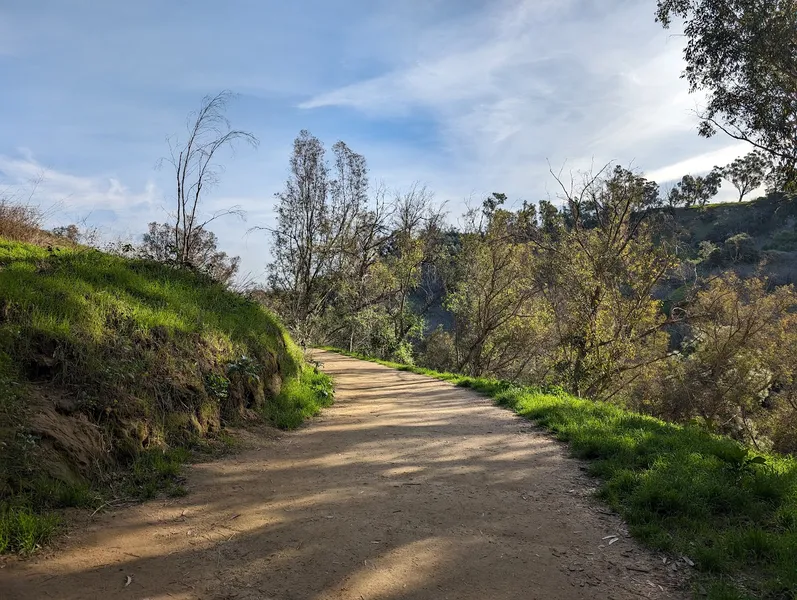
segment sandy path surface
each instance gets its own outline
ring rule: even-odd
[[[4,600],[50,598],[348,600],[403,599],[456,600],[685,598],[675,587],[680,579],[660,558],[638,547],[625,533],[622,522],[588,497],[594,482],[584,475],[577,461],[567,458],[564,448],[526,422],[473,393],[439,381],[332,354],[316,354],[336,381],[336,404],[307,427],[292,433],[258,438],[253,446],[238,455],[188,468],[188,497],[156,501],[83,520],[55,549],[26,561],[9,560],[0,571],[0,597]],[[609,546],[606,536],[614,534],[620,539]]]

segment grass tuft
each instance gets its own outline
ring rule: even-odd
[[[0,506],[0,554],[7,553],[17,553],[25,555],[30,554],[50,540],[57,530],[60,520],[57,516],[50,513],[41,514],[26,506],[13,506],[3,502]]]
[[[138,455],[131,465],[129,475],[124,481],[122,489],[122,495],[140,500],[147,500],[155,497],[162,493],[175,497],[185,496],[184,480],[180,475],[182,467],[189,459],[191,455],[187,449],[178,447],[167,449],[152,449]]]

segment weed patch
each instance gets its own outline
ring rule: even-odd
[[[56,515],[49,513],[39,513],[26,506],[16,506],[3,502],[0,506],[0,553],[10,553],[29,554],[49,541],[56,532],[60,521]]]

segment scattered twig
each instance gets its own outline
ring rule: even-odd
[[[645,573],[649,573],[650,571],[651,570],[645,567],[629,565],[626,565],[626,568],[633,571]]]
[[[107,501],[102,504],[96,509],[91,513],[90,518],[94,517],[99,511],[106,507],[110,506],[114,506],[118,504],[122,504],[126,502],[126,500],[122,499],[115,498],[115,499]]]

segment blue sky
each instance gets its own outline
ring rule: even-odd
[[[660,183],[725,164],[748,149],[722,136],[707,141],[697,136],[694,112],[702,98],[688,94],[680,75],[682,40],[675,31],[665,32],[653,21],[654,0],[297,0],[291,3],[267,0],[187,1],[0,0],[0,189],[21,189],[43,174],[34,199],[52,211],[52,224],[86,220],[108,235],[135,236],[150,220],[166,220],[172,194],[170,174],[154,166],[168,151],[165,136],[183,131],[186,117],[204,95],[228,89],[240,95],[227,114],[235,127],[252,131],[262,142],[258,150],[242,149],[226,160],[222,182],[208,197],[208,210],[237,203],[248,212],[246,224],[230,218],[213,226],[225,250],[242,256],[244,270],[260,278],[269,252],[264,234],[243,235],[248,226],[269,224],[273,216],[273,194],[283,187],[292,139],[306,127],[330,146],[340,138],[368,158],[372,178],[398,190],[418,181],[431,187],[439,201],[446,201],[453,223],[469,200],[500,190],[515,200],[539,200],[555,193],[547,164],[569,171],[613,160],[635,167]]]

